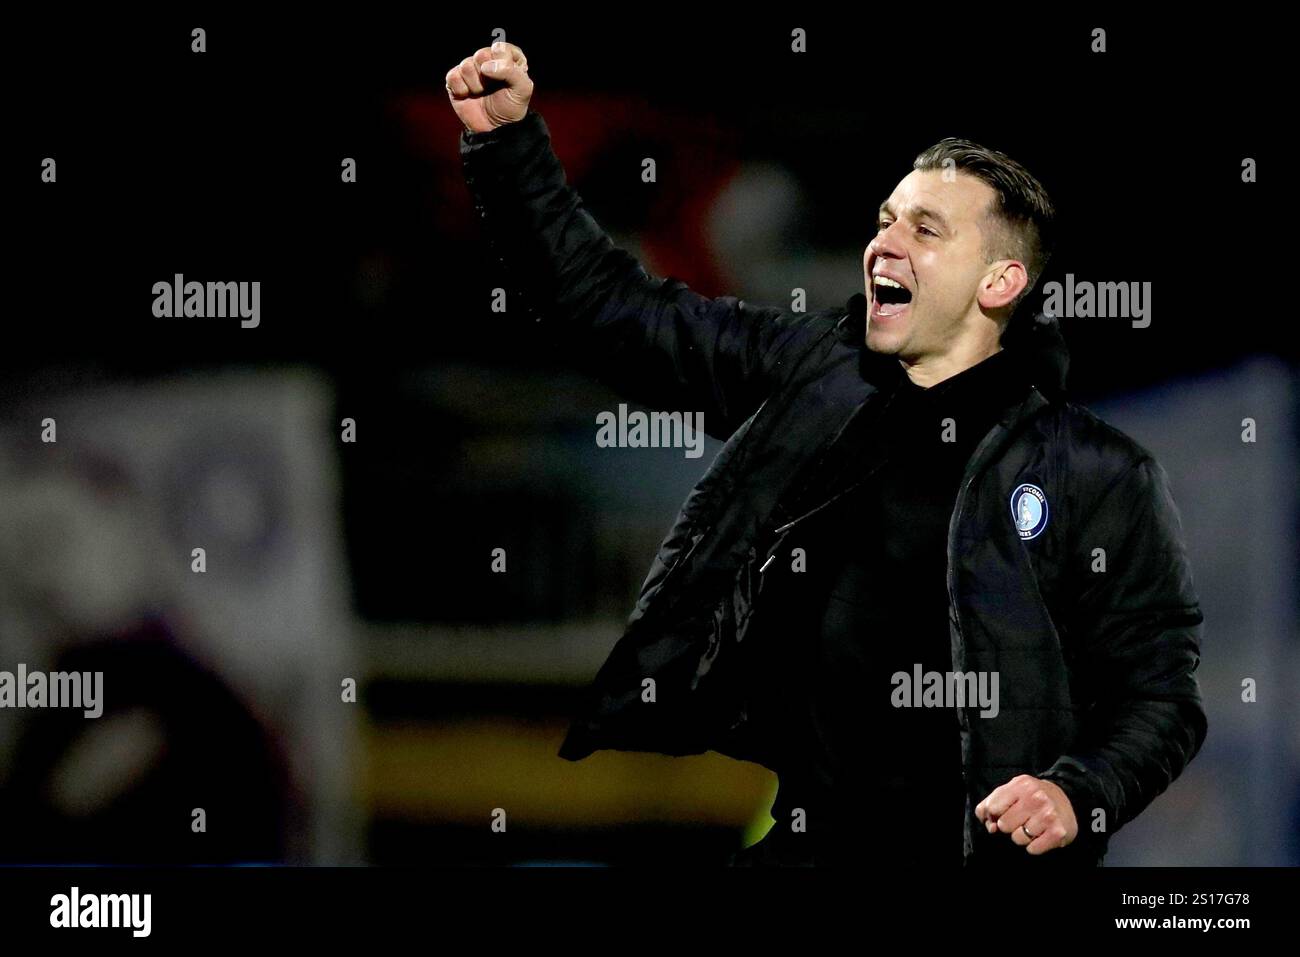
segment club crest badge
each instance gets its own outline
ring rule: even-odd
[[[1013,492],[1010,499],[1011,510],[1014,523],[1021,539],[1026,540],[1034,538],[1042,532],[1048,520],[1048,505],[1045,494],[1038,486],[1031,484],[1021,484]]]

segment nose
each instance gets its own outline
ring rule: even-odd
[[[868,245],[867,256],[869,263],[878,257],[891,258],[902,258],[903,254],[900,243],[896,240],[896,234],[893,230],[893,226],[898,224],[893,222],[889,227],[878,232]]]

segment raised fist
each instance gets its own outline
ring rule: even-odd
[[[519,46],[498,40],[490,47],[481,48],[447,72],[445,82],[452,106],[465,128],[471,132],[484,132],[523,118],[533,91],[533,83],[527,73],[527,60]]]

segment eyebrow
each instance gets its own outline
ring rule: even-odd
[[[911,208],[911,214],[913,219],[928,219],[934,221],[946,230],[950,228],[946,219],[937,211],[924,207],[919,206]],[[884,214],[893,215],[888,200],[882,202],[878,210],[877,220]]]

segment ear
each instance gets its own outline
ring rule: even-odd
[[[1028,280],[1027,271],[1021,262],[1014,260],[999,260],[994,263],[979,285],[977,300],[982,309],[986,311],[998,310],[1007,306],[1015,300],[1027,286]]]

